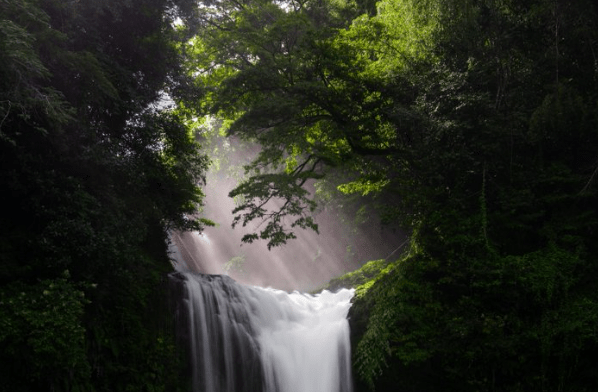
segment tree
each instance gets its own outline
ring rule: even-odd
[[[206,21],[205,28],[195,41],[195,51],[190,57],[190,71],[198,75],[198,83],[204,86],[206,99],[200,113],[211,113],[230,120],[229,133],[260,142],[263,149],[257,158],[247,169],[250,179],[231,192],[231,196],[243,196],[246,202],[235,210],[240,213],[235,221],[245,224],[254,219],[269,220],[265,230],[246,236],[249,241],[259,238],[270,239],[269,246],[280,244],[293,237],[282,225],[283,217],[299,216],[291,222],[291,226],[316,228],[308,213],[315,207],[303,186],[312,180],[321,178],[328,168],[344,166],[365,170],[364,176],[377,177],[380,165],[370,159],[366,167],[361,157],[371,155],[382,157],[400,150],[385,113],[389,105],[388,99],[380,94],[383,79],[368,71],[367,49],[353,44],[350,37],[335,39],[340,28],[346,25],[354,12],[350,5],[319,3],[289,3],[286,7],[266,2],[239,4],[223,4],[217,15]],[[268,201],[282,198],[281,208],[268,213]]]
[[[592,258],[596,236],[596,216],[588,201],[596,198],[595,190],[587,188],[595,168],[596,134],[587,127],[595,118],[596,86],[595,73],[591,66],[595,45],[586,28],[595,24],[596,14],[593,5],[538,1],[523,5],[492,2],[439,2],[439,29],[433,32],[434,60],[427,69],[418,68],[414,76],[419,89],[413,108],[426,120],[413,144],[414,166],[421,175],[410,192],[421,200],[411,255],[383,269],[382,273],[365,285],[372,288],[354,305],[355,317],[368,317],[354,322],[362,331],[356,338],[357,369],[365,390],[368,384],[380,390],[591,390],[597,381],[585,365],[597,342],[588,333],[596,303],[593,286],[583,275],[594,269]]]
[[[148,0],[139,2],[91,1],[65,2],[48,0],[0,1],[0,181],[3,185],[0,219],[0,291],[2,298],[0,349],[3,363],[14,363],[3,371],[3,390],[141,390],[146,388],[176,390],[184,382],[173,377],[179,363],[164,299],[160,294],[161,280],[171,268],[167,253],[167,229],[200,229],[206,223],[197,215],[204,198],[200,188],[208,162],[179,111],[165,106],[167,93],[173,97],[190,94],[194,87],[181,68],[178,46],[189,38],[192,22],[175,28],[175,19],[194,20],[196,12],[191,1]],[[165,312],[147,312],[149,305]]]
[[[584,276],[594,273],[597,225],[595,180],[597,139],[596,8],[591,2],[538,1],[379,1],[376,12],[360,16],[350,4],[292,3],[285,8],[264,1],[238,4],[208,22],[197,41],[191,63],[207,98],[199,113],[217,115],[228,121],[228,133],[254,139],[264,148],[247,170],[248,178],[231,193],[242,198],[237,222],[272,218],[264,228],[246,239],[267,238],[273,246],[293,237],[282,221],[306,222],[313,198],[301,185],[326,177],[345,193],[376,195],[386,211],[386,217],[412,233],[412,255],[386,267],[381,274],[367,283],[362,302],[353,307],[365,316],[356,349],[361,380],[380,388],[408,390],[592,390],[597,382],[584,364],[572,358],[591,358],[597,342],[590,333],[596,301],[594,284]],[[280,196],[286,209],[267,210],[267,201]],[[557,322],[557,313],[571,318]]]

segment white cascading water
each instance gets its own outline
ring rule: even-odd
[[[226,276],[176,272],[175,278],[183,282],[186,292],[187,318],[192,361],[193,392],[352,392],[349,329],[347,317],[354,290],[343,289],[335,293],[324,291],[316,296],[297,292],[289,293],[275,289],[245,286]]]

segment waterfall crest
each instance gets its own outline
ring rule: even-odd
[[[172,275],[184,285],[184,297],[191,359],[193,392],[352,392],[349,329],[347,317],[354,290],[343,289],[335,293],[327,291],[314,295],[241,285],[226,276],[178,272]]]

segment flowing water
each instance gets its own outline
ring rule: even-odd
[[[193,392],[352,392],[349,331],[347,316],[354,290],[343,289],[335,293],[324,291],[316,296],[297,292],[289,293],[280,290],[242,285],[227,276],[178,272],[172,275],[184,286],[183,294],[185,303],[191,359]]]

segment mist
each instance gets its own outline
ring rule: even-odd
[[[367,261],[388,257],[406,238],[402,233],[376,223],[360,228],[348,223],[354,219],[323,207],[314,217],[319,229],[319,234],[312,230],[296,228],[294,232],[297,238],[284,245],[267,250],[267,240],[258,240],[253,243],[242,243],[242,237],[255,229],[260,222],[251,223],[246,227],[239,226],[232,228],[234,200],[227,195],[237,184],[235,177],[222,166],[223,162],[239,167],[248,162],[255,151],[229,149],[228,156],[208,173],[205,188],[205,205],[202,216],[216,223],[216,227],[206,227],[202,233],[195,232],[173,233],[171,239],[178,249],[177,258],[193,271],[209,274],[227,274],[240,283],[289,291],[312,291],[325,284],[332,278],[357,269]]]

